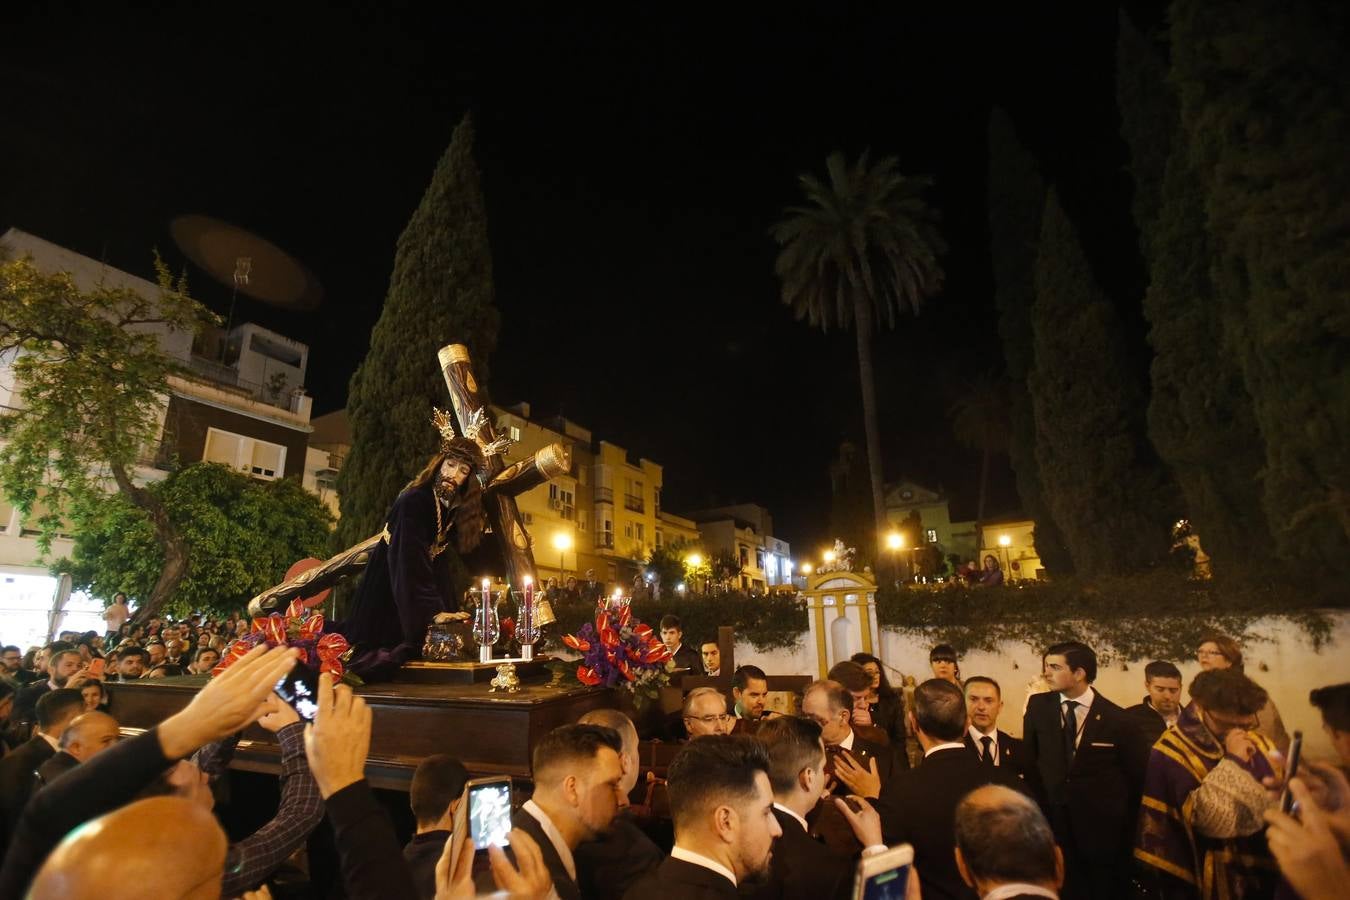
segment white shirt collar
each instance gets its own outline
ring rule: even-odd
[[[670,857],[676,859],[705,868],[718,874],[729,880],[734,887],[738,884],[734,873],[718,862],[688,849],[681,847],[677,845],[672,848]]]
[[[1050,889],[1037,885],[1022,883],[1009,883],[998,886],[984,895],[980,900],[1003,900],[1021,895],[1043,897],[1058,900],[1058,894]]]
[[[837,746],[845,750],[851,751],[852,750],[855,738],[855,734],[851,727],[846,738],[839,742]]]
[[[791,809],[779,803],[774,802],[773,807],[778,810],[789,815],[799,823],[802,827],[803,831],[809,831],[808,824],[804,817],[800,815]]]
[[[55,752],[60,750],[59,741],[51,736],[40,731],[36,733],[43,738],[52,748]]]
[[[954,749],[965,750],[965,744],[956,742],[946,742],[933,746],[925,751],[924,756],[926,758],[937,752],[948,749]]]
[[[1091,706],[1095,697],[1095,693],[1090,686],[1078,698],[1072,698],[1079,706],[1084,714]],[[1064,703],[1071,699],[1062,692],[1059,695],[1059,703],[1062,712]],[[1080,719],[1086,717],[1079,713]]]
[[[572,852],[561,833],[547,814],[531,799],[522,806],[523,810],[528,813],[538,821],[543,831],[555,848],[570,878],[576,882],[576,870]]]
[[[991,739],[990,748],[995,766],[999,765],[1000,759],[998,735],[996,726],[987,734],[981,731],[973,725],[969,725],[968,731],[977,752],[982,758],[984,751],[983,738],[987,737]]]

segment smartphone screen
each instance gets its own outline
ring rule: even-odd
[[[509,844],[509,833],[511,829],[511,781],[505,780],[489,781],[469,785],[468,814],[471,837],[475,850],[483,850],[490,846],[504,847]]]
[[[1294,802],[1292,794],[1288,787],[1288,782],[1297,775],[1300,763],[1303,738],[1302,732],[1295,730],[1291,744],[1289,758],[1284,777],[1285,787],[1281,796],[1280,809],[1287,814],[1291,812]]]
[[[317,710],[317,675],[307,666],[297,662],[290,672],[278,681],[274,689],[277,695],[292,707],[304,721],[313,721]]]
[[[93,678],[100,678],[104,676],[106,661],[102,658],[95,658],[89,663],[88,675]]]
[[[904,900],[911,871],[911,865],[904,865],[899,867],[883,871],[870,876],[864,883],[862,895],[863,900]]]

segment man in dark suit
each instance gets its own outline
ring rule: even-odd
[[[997,722],[1003,708],[1000,686],[994,679],[983,676],[973,676],[966,680],[964,687],[969,724],[964,740],[966,746],[982,764],[995,767],[1007,767],[1019,777],[1024,777],[1025,754],[1020,740],[997,728]]]
[[[1137,726],[1150,747],[1157,741],[1168,727],[1176,724],[1181,712],[1180,696],[1182,685],[1182,675],[1173,663],[1163,660],[1153,660],[1145,666],[1145,684],[1147,693],[1140,704],[1127,708],[1125,712]]]
[[[555,728],[537,744],[532,754],[532,774],[535,784],[535,793],[512,818],[513,825],[529,834],[537,843],[560,900],[581,900],[574,855],[577,846],[608,831],[622,801],[624,776],[621,739],[614,730],[602,726],[575,724]]]
[[[670,651],[676,669],[688,669],[683,674],[700,675],[703,671],[701,658],[697,650],[684,644],[681,620],[676,616],[667,614],[660,621],[660,635],[663,642]]]
[[[591,604],[597,603],[600,599],[604,592],[604,584],[595,580],[595,574],[593,569],[588,569],[585,573],[586,579],[580,586],[579,590],[580,598],[584,601]]]
[[[868,798],[877,798],[895,770],[896,755],[891,747],[874,742],[860,736],[852,726],[853,696],[843,685],[833,681],[817,681],[807,686],[803,693],[802,714],[821,726],[827,752],[830,756],[827,774],[845,784],[852,793]]]
[[[1122,709],[1092,689],[1098,667],[1094,651],[1079,642],[1066,642],[1050,647],[1043,658],[1044,676],[1052,691],[1030,696],[1025,714],[1023,740],[1032,780],[1065,859],[1066,875],[1064,894],[1068,899],[1121,897],[1128,891],[1134,833],[1149,751],[1145,738]]]
[[[774,839],[783,833],[774,814],[767,753],[761,743],[745,735],[704,736],[691,741],[672,762],[668,772],[668,787],[676,837],[672,853],[656,869],[629,889],[625,900],[737,900],[739,884],[763,875],[769,869]]]
[[[100,711],[90,711],[77,715],[64,730],[59,741],[60,750],[40,765],[36,773],[35,789],[40,789],[61,775],[116,744],[120,736],[119,723],[110,715]]]
[[[634,821],[628,810],[629,796],[637,784],[640,768],[638,749],[638,735],[632,721],[624,714],[614,709],[597,709],[582,715],[579,723],[607,727],[619,734],[622,745],[621,753],[624,776],[620,785],[621,796],[620,808],[607,832],[582,842],[575,850],[577,881],[582,895],[590,900],[620,900],[632,884],[659,866],[665,854]]]
[[[37,701],[36,714],[36,732],[31,739],[0,760],[0,813],[3,817],[6,839],[12,835],[34,787],[36,770],[57,752],[60,739],[70,722],[80,714],[83,708],[83,700],[80,691],[75,689],[59,688],[42,695]]]
[[[12,717],[17,722],[34,722],[36,704],[40,697],[53,690],[66,687],[78,689],[87,678],[81,673],[82,661],[78,652],[66,645],[53,644],[48,660],[46,671],[48,677],[23,687],[16,696]]]
[[[828,780],[825,774],[826,756],[820,725],[806,718],[785,716],[767,721],[755,736],[768,749],[770,782],[774,793],[774,814],[783,833],[774,843],[768,881],[749,895],[754,900],[845,900],[852,894],[854,858],[837,854],[810,834],[806,817],[821,802]],[[852,826],[865,855],[886,851],[878,815],[870,808],[851,816],[840,810],[841,817]],[[839,804],[840,800],[826,799],[824,803]]]
[[[961,689],[947,680],[934,678],[917,685],[908,723],[925,753],[919,767],[899,774],[884,787],[877,804],[888,844],[910,843],[916,852],[914,861],[924,898],[972,900],[977,896],[962,880],[954,862],[953,837],[956,808],[963,797],[977,787],[993,783],[1015,788],[1021,783],[1009,768],[982,765],[962,744],[966,729],[966,705]]]
[[[402,852],[420,900],[434,900],[436,889],[435,868],[453,828],[453,821],[469,778],[468,772],[459,760],[447,754],[437,754],[424,758],[414,772],[409,793],[410,805],[416,821],[416,832]]]
[[[996,895],[1005,900],[1056,900],[1064,875],[1062,853],[1055,844],[1050,827],[1036,804],[1025,796],[1002,786],[990,785],[978,788],[966,796],[957,807],[955,819],[955,861],[962,878],[981,898]]]

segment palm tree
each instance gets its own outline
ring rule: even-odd
[[[896,157],[888,157],[871,166],[866,151],[851,168],[838,150],[827,158],[828,184],[807,173],[798,177],[807,203],[785,209],[785,217],[770,230],[780,249],[774,268],[782,283],[782,302],[792,308],[796,316],[823,331],[854,326],[878,552],[887,526],[884,504],[881,447],[872,358],[872,338],[877,324],[894,329],[897,312],[918,312],[923,300],[940,289],[944,275],[937,258],[945,246],[935,227],[936,216],[921,196],[933,179],[901,175]]]
[[[986,374],[972,381],[961,396],[951,405],[949,412],[955,437],[965,447],[982,450],[976,523],[977,546],[984,547],[982,529],[985,513],[990,462],[993,454],[1007,451],[1011,431],[1006,384],[1003,379],[993,374]]]

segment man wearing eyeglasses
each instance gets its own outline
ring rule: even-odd
[[[730,734],[735,720],[727,711],[726,697],[715,687],[701,687],[692,690],[686,698],[682,712],[684,725],[690,739],[705,735],[719,735]]]
[[[1150,753],[1134,857],[1152,869],[1164,887],[1184,888],[1201,896],[1255,897],[1272,895],[1279,877],[1265,838],[1263,814],[1270,804],[1262,780],[1276,776],[1269,757],[1277,751],[1273,742],[1257,730],[1257,715],[1267,702],[1267,692],[1236,669],[1215,669],[1198,674],[1189,689],[1192,702],[1182,709],[1176,725],[1163,733]]]

